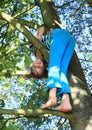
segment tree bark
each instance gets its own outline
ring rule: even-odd
[[[55,110],[47,109],[42,109],[44,110],[40,109],[35,109],[37,110],[29,109],[0,109],[0,114],[6,114],[4,115],[10,114],[8,115],[13,115],[21,117],[35,117],[39,116],[40,118],[41,115],[45,116],[45,115],[50,116],[54,115],[52,116],[57,116],[65,118],[67,117],[67,119],[71,119],[72,117],[72,112],[67,114],[67,113],[60,112]]]
[[[71,91],[73,102],[73,111],[74,111],[72,115],[73,116],[71,120],[70,118],[70,122],[72,129],[73,130],[91,130],[92,128],[92,99],[91,101],[92,97],[91,93],[88,93],[90,92],[86,90],[82,83],[82,81],[81,83],[78,79],[77,81],[77,77],[71,74],[71,76],[69,78],[70,85],[71,87]]]
[[[92,7],[92,0],[86,0],[87,4]]]

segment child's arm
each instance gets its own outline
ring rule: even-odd
[[[36,49],[35,52],[36,59],[41,59],[42,57],[42,55],[39,49]]]
[[[42,39],[42,35],[44,34],[44,27],[40,27],[38,30],[37,35],[36,33],[36,37],[41,43]],[[37,58],[41,58],[42,57],[41,53],[39,49],[36,49],[35,53],[36,57]]]
[[[44,27],[40,27],[38,30],[37,35],[36,33],[36,37],[41,43],[42,39],[42,36],[44,33],[45,28]]]

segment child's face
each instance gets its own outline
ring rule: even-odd
[[[32,67],[32,72],[35,76],[39,76],[43,74],[45,69],[45,66],[42,60],[40,59],[36,59],[35,63],[34,61]]]

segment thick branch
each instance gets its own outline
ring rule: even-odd
[[[37,40],[33,40],[35,39],[34,36],[30,33],[31,32],[27,30],[24,26],[19,23],[19,21],[18,21],[14,18],[7,14],[2,12],[0,12],[0,18],[2,18],[2,19],[7,21],[20,31],[22,34],[25,34],[23,35],[27,37],[29,41],[31,41],[34,46],[37,46],[35,43]],[[38,46],[38,47],[39,47],[40,46]]]
[[[88,4],[88,5],[92,7],[92,0],[86,0]]]
[[[36,30],[40,27],[40,25],[36,23],[35,25],[35,21],[33,24],[30,20],[30,22],[26,20],[22,19],[17,19],[17,22],[21,24],[30,28],[32,28]]]
[[[52,0],[42,0],[44,1],[40,0],[37,0],[37,3],[41,10],[43,18],[43,20],[45,24],[48,28],[56,28],[57,27],[64,28],[61,22],[59,17],[55,8],[54,3]]]
[[[0,76],[5,76],[6,75],[13,76],[17,75],[18,76],[23,76],[31,74],[30,73],[30,71],[23,71],[19,70],[21,71],[17,70],[15,71],[17,72],[12,72],[7,70],[3,70],[0,72]]]
[[[7,21],[20,31],[23,35],[24,33],[24,35],[28,40],[35,48],[40,49],[40,50],[44,57],[47,62],[48,60],[49,54],[47,49],[44,47],[43,46],[35,37],[28,29],[21,24],[20,25],[19,20],[17,21],[18,20],[5,13],[1,12],[0,13],[0,18],[6,21]]]
[[[52,115],[61,117],[71,119],[72,117],[72,113],[63,113],[55,110],[47,109],[41,110],[43,109],[38,109],[34,110],[30,109],[0,109],[0,114],[8,114],[10,115],[21,116],[29,117],[33,116],[31,117],[35,116],[33,117],[38,116],[44,115],[45,117],[45,115],[48,116],[52,116]]]

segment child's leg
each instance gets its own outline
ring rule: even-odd
[[[42,108],[47,108],[51,106],[54,106],[56,103],[56,92],[57,88],[62,88],[62,86],[60,78],[60,65],[64,51],[70,38],[70,37],[67,36],[66,32],[60,29],[55,30],[52,34],[51,38],[50,53],[49,63],[48,74],[48,81],[47,86],[46,88],[48,92],[49,90],[49,99],[46,104],[41,107]],[[65,43],[62,42],[66,41],[65,42]]]
[[[50,53],[49,61],[48,76],[48,81],[46,89],[48,92],[49,90],[50,89],[54,87],[58,88],[62,88],[62,80],[60,78],[60,70],[61,64],[65,50],[70,39],[70,34],[64,30],[58,29],[57,29],[53,31],[51,37]]]
[[[59,30],[59,32],[54,34],[54,39],[52,35],[52,40],[50,50],[50,61],[49,65],[48,78],[48,83],[46,89],[50,92],[49,95],[49,99],[46,104],[41,107],[42,108],[47,108],[55,105],[56,103],[56,93],[55,95],[56,91],[58,96],[61,94],[62,94],[62,90],[63,90],[62,101],[63,101],[62,103],[62,107],[61,105],[56,109],[62,111],[62,112],[66,112],[71,111],[72,108],[70,102],[68,93],[70,93],[70,91],[68,83],[66,76],[66,71],[65,74],[64,79],[62,79],[62,75],[60,78],[61,67],[59,67],[63,65],[62,62],[64,54],[64,52],[65,52],[70,39],[70,35],[69,35],[65,32],[63,32]],[[67,58],[65,61],[67,62]],[[68,67],[67,65],[65,68]],[[65,62],[64,66],[66,64]],[[54,97],[53,95],[54,92]],[[59,36],[60,34],[60,38]],[[64,94],[65,93],[67,94]],[[55,100],[52,100],[53,99]]]
[[[54,88],[51,88],[49,91],[49,98],[46,104],[40,107],[41,108],[46,108],[56,105],[56,90],[58,89]]]
[[[57,95],[61,96],[60,95],[62,94],[62,100],[60,106],[59,106],[55,109],[63,112],[70,112],[72,110],[72,106],[70,100],[69,84],[68,81],[67,76],[67,72],[68,66],[74,50],[75,43],[73,38],[71,36],[71,38],[68,45],[67,46],[65,50],[65,52],[63,56],[60,69],[61,70],[61,74],[62,86],[63,84],[62,89],[58,89],[57,91]]]
[[[70,95],[70,88],[69,83],[67,77],[67,72],[69,64],[70,61],[73,54],[75,45],[75,41],[74,41],[73,37],[71,37],[68,43],[66,48],[65,49],[62,59],[60,65],[60,78],[62,82],[61,85],[62,83],[62,89],[57,89],[57,94],[58,96],[64,93],[69,93]]]

